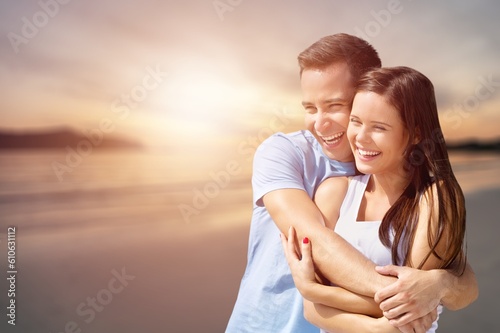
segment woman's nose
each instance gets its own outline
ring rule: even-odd
[[[367,130],[363,127],[360,127],[357,132],[355,138],[358,142],[365,142],[369,141],[369,134]]]

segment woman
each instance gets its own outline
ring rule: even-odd
[[[463,273],[466,262],[463,246],[465,231],[465,205],[462,191],[453,174],[441,132],[432,83],[421,73],[406,67],[375,69],[365,74],[358,83],[347,133],[355,158],[357,169],[364,174],[350,178],[331,178],[322,183],[316,192],[315,201],[324,215],[327,224],[378,265],[394,264],[414,267],[426,270],[438,268],[454,269]],[[335,332],[399,332],[377,310],[374,301],[361,296],[351,295],[349,304],[345,304],[345,289],[319,284],[315,277],[310,245],[305,238],[302,243],[303,257],[300,261],[294,247],[296,237],[291,229],[288,240],[282,235],[283,246],[297,287],[305,299],[305,315],[308,320],[323,329]],[[438,325],[435,321],[428,332],[434,332]]]

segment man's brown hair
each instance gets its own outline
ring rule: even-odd
[[[300,53],[298,60],[300,68],[300,74],[306,69],[324,69],[329,66],[336,63],[346,63],[349,69],[354,81],[356,81],[366,72],[370,69],[375,67],[377,68],[381,67],[381,61],[376,50],[366,41],[358,37],[343,33],[339,33],[333,35],[325,36]]]

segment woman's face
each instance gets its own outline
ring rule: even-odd
[[[348,139],[355,158],[357,169],[361,172],[367,174],[386,174],[395,173],[401,175],[404,171],[404,152],[407,145],[408,137],[408,133],[402,121],[398,110],[386,101],[384,97],[372,92],[360,92],[355,95],[347,131]]]

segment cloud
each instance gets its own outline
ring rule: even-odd
[[[500,10],[499,2],[485,0],[472,3],[464,0],[451,3],[402,0],[359,1],[354,4],[337,1],[243,1],[225,14],[222,21],[211,1],[200,0],[180,1],[110,1],[102,2],[72,1],[61,7],[58,13],[16,54],[5,37],[0,44],[0,70],[4,75],[0,79],[0,88],[10,93],[0,103],[3,112],[11,112],[10,118],[14,123],[17,115],[19,123],[43,104],[46,111],[51,103],[57,110],[53,111],[69,123],[81,121],[83,105],[88,109],[87,118],[98,117],[114,98],[131,89],[144,76],[144,68],[160,64],[164,70],[172,72],[172,81],[184,71],[196,80],[198,74],[202,83],[214,75],[234,86],[259,92],[255,105],[270,103],[295,103],[294,96],[299,95],[297,54],[320,37],[337,32],[364,33],[378,50],[385,66],[406,65],[420,70],[434,82],[439,104],[446,108],[463,99],[474,90],[478,76],[499,75],[497,61],[500,57],[500,24],[495,16]],[[4,36],[13,31],[20,32],[23,17],[31,18],[40,8],[38,2],[0,4],[0,34]],[[189,85],[187,79],[169,83]],[[397,11],[390,12],[393,3],[398,3]],[[18,100],[21,95],[29,95],[30,99]],[[159,113],[169,111],[157,107]],[[498,101],[495,94],[490,102]]]

